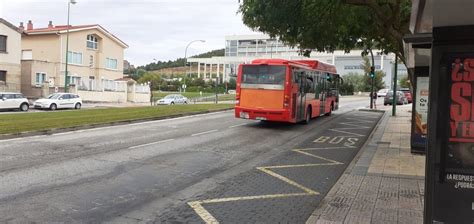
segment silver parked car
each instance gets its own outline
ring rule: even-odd
[[[8,110],[17,109],[21,111],[28,111],[29,107],[29,100],[20,93],[8,92],[0,92],[0,109],[3,110]]]
[[[180,94],[170,94],[172,95],[168,95],[161,99],[157,101],[157,104],[162,105],[167,105],[182,104],[186,104],[188,103],[188,99]]]

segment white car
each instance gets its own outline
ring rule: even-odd
[[[82,105],[82,99],[77,95],[69,93],[54,93],[45,98],[37,100],[34,104],[34,108],[41,109],[47,109],[54,110],[58,109],[69,108],[80,109]]]
[[[179,94],[171,94],[173,95],[168,95],[161,99],[157,101],[157,104],[162,105],[167,105],[182,104],[186,104],[188,103],[188,99],[185,97]]]
[[[377,92],[377,96],[380,97],[385,97],[386,96],[388,91],[390,90],[388,89],[381,89]]]
[[[18,109],[22,111],[28,111],[29,107],[29,103],[28,99],[24,97],[21,93],[5,92],[0,92],[0,108],[1,110],[5,110]]]

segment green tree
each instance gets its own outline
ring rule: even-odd
[[[341,86],[340,84],[339,91],[341,95],[353,95],[355,90],[354,85],[351,83],[344,82]]]
[[[299,47],[306,56],[313,50],[331,52],[337,49],[348,51],[357,48],[381,49],[384,53],[393,52],[405,63],[404,51],[402,38],[409,30],[409,24],[411,5],[411,0],[281,0],[245,0],[241,5],[239,11],[242,15],[244,23],[252,29],[266,33],[273,37],[278,37],[289,45]]]
[[[410,88],[411,86],[410,87],[410,82],[408,78],[408,75],[406,74],[399,76],[401,77],[399,83],[400,81],[400,87],[403,88]]]
[[[348,84],[353,86],[354,90],[353,90],[354,92],[365,91],[365,82],[364,75],[352,72],[343,76],[344,84]]]
[[[370,92],[371,90],[371,86],[372,78],[369,76],[371,64],[368,57],[363,57],[364,62],[362,64],[365,73],[364,78],[364,86],[363,88],[365,92]],[[385,73],[383,71],[379,70],[375,71],[374,86],[374,91],[377,91],[384,88],[385,86],[383,79],[385,77]]]
[[[160,75],[158,74],[147,72],[146,72],[136,81],[139,83],[144,83],[151,82],[153,86],[154,91],[155,90],[159,89],[159,88],[163,81]]]
[[[228,89],[230,89],[235,90],[236,88],[236,78],[233,78],[233,77],[229,79],[228,85]]]

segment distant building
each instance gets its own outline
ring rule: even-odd
[[[19,92],[21,87],[20,85],[21,81],[21,39],[21,34],[17,27],[16,27],[4,19],[0,18],[0,91],[12,91]]]
[[[114,81],[123,77],[123,64],[124,51],[128,45],[98,24],[88,25],[69,26],[68,69],[68,77],[67,81],[68,85],[73,84],[76,88],[84,90],[103,90],[105,86],[115,85]],[[24,94],[31,97],[38,97],[44,94],[44,85],[50,86],[50,92],[59,89],[60,91],[64,89],[65,81],[66,39],[68,26],[60,25],[54,26],[51,21],[46,28],[34,28],[33,24],[30,20],[25,28],[22,22],[19,28],[23,33],[21,40],[22,48],[21,57],[22,63],[22,72],[21,89]]]
[[[219,74],[220,80],[229,80],[231,76],[236,74],[238,65],[244,63],[249,63],[253,60],[259,58],[279,58],[292,60],[293,59],[310,59],[299,54],[299,49],[288,46],[279,40],[270,37],[266,35],[234,35],[225,37],[225,57],[199,58],[189,58],[187,62],[194,63],[198,63],[198,75],[206,80],[211,78],[215,79],[216,75]],[[352,72],[363,74],[364,72],[362,65],[363,61],[361,54],[362,50],[354,50],[349,53],[341,51],[337,51],[330,53],[313,52],[310,58],[318,60],[335,65],[339,74],[343,76]],[[374,57],[376,70],[383,70],[386,74],[384,81],[387,87],[392,86],[392,82],[393,65],[395,56],[392,54],[384,55],[376,51]],[[402,74],[407,73],[405,66],[399,63],[398,70],[398,74]]]

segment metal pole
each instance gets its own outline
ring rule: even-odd
[[[371,106],[370,104],[370,109],[373,109],[373,102],[375,101],[373,101],[375,93],[374,95],[374,84],[375,78],[371,78],[371,92],[370,97],[371,98],[370,101]]]
[[[218,103],[218,77],[216,76],[215,90],[216,96],[216,101],[215,101],[217,105]],[[211,72],[212,70],[212,64],[211,66]],[[211,73],[211,79],[212,77],[212,71]]]
[[[393,93],[392,110],[392,116],[396,116],[396,108],[397,100],[396,102],[397,83],[397,79],[398,61],[398,57],[399,56],[395,55],[394,71],[393,88]]]
[[[69,0],[68,2],[68,8],[67,25],[67,30],[66,47],[66,54],[65,71],[65,80],[64,84],[65,84],[64,88],[64,92],[68,92],[68,86],[67,88],[68,82],[68,51],[69,33],[70,15],[70,6],[71,2]]]
[[[372,65],[374,73],[374,77],[372,78],[371,79],[371,86],[370,103],[370,109],[373,109],[373,105],[374,91],[375,72],[375,68],[373,52],[372,49],[369,49],[369,51],[371,55],[372,61]],[[371,69],[372,71],[372,68]]]
[[[189,42],[185,49],[185,61],[184,65],[186,68],[187,60],[187,52],[188,48],[192,43],[200,41],[198,42],[205,42],[205,40],[194,40],[190,42]],[[184,78],[184,85],[186,85],[186,75]],[[185,87],[184,90],[183,92],[185,92]],[[191,67],[190,65],[190,69],[191,71]]]

